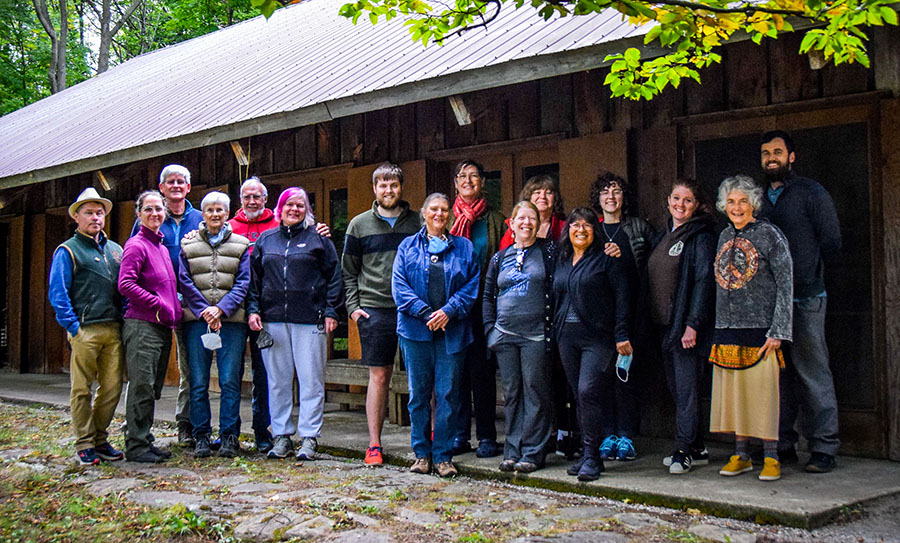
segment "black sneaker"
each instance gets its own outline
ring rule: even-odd
[[[811,473],[827,473],[832,471],[836,466],[836,461],[834,456],[825,453],[813,452],[809,460],[805,466],[805,471]]]
[[[791,447],[789,448],[781,449],[777,449],[778,459],[781,465],[795,465],[799,463],[799,458],[795,447]]]
[[[264,454],[268,452],[273,446],[273,438],[267,430],[265,433],[255,433],[255,440],[257,451]]]
[[[692,470],[692,458],[691,454],[683,450],[677,450],[672,456],[672,461],[669,467],[669,473],[677,475],[687,473]]]
[[[88,448],[76,452],[76,459],[81,465],[88,466],[97,465],[100,463],[100,459],[93,448]]]
[[[163,458],[164,459],[168,459],[172,457],[172,453],[170,451],[159,448],[152,443],[149,446],[150,450],[155,454]]]
[[[237,457],[240,452],[240,444],[237,436],[233,434],[227,434],[221,437],[221,446],[219,452],[219,457],[232,458]]]
[[[193,430],[190,424],[179,424],[178,428],[178,432],[177,439],[178,444],[185,446],[195,446],[195,440],[192,434]]]
[[[582,456],[569,466],[566,471],[568,475],[573,476],[577,476],[582,466],[586,459],[586,457]]]
[[[212,453],[208,436],[203,435],[196,437],[195,441],[194,450],[194,456],[197,458],[205,458],[210,457]]]
[[[160,463],[166,460],[163,456],[158,455],[151,450],[148,450],[136,456],[129,457],[126,455],[127,460],[134,462],[143,463]]]
[[[593,481],[598,479],[603,471],[605,471],[605,467],[602,460],[601,460],[592,456],[590,457],[586,457],[577,475],[578,481]]]
[[[476,451],[476,457],[481,458],[489,458],[498,456],[503,452],[497,441],[486,439],[481,441]]]
[[[124,457],[124,453],[121,451],[114,448],[111,444],[107,442],[99,446],[94,449],[99,458],[106,461],[121,461]]]
[[[454,442],[453,447],[448,453],[451,457],[471,452],[473,449],[468,441],[459,440]]]

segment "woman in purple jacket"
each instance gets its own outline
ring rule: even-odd
[[[126,396],[126,458],[131,461],[154,463],[167,459],[171,453],[156,448],[150,440],[150,431],[154,416],[154,401],[160,398],[171,349],[172,331],[181,318],[182,310],[177,294],[177,283],[168,253],[159,230],[167,215],[163,197],[158,191],[152,190],[140,194],[136,201],[136,213],[141,225],[139,232],[127,241],[124,248],[118,283],[119,292],[128,300],[122,332],[129,383]]]

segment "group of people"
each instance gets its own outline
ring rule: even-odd
[[[786,132],[764,134],[760,158],[768,184],[765,189],[743,174],[728,178],[719,187],[715,206],[730,222],[716,239],[716,220],[700,186],[690,179],[675,180],[667,197],[668,223],[661,233],[628,212],[629,187],[624,179],[604,172],[591,184],[590,207],[574,208],[567,216],[554,178],[544,175],[528,180],[508,220],[486,203],[482,165],[466,159],[455,169],[455,199],[438,192],[428,195],[417,213],[403,198],[403,171],[384,162],[372,173],[374,205],[348,224],[343,255],[337,254],[324,224],[317,227],[306,192],[296,187],[283,190],[272,213],[264,184],[252,177],[241,186],[242,209],[229,222],[230,200],[223,192],[206,193],[197,212],[186,199],[191,174],[179,165],[167,166],[160,175],[160,191],[146,191],[136,199],[137,224],[124,250],[103,235],[103,223],[113,204],[89,187],[69,209],[78,231],[54,253],[49,298],[72,343],[72,414],[78,460],[86,465],[124,457],[108,442],[106,430],[121,390],[123,359],[128,373],[125,458],[142,462],[162,462],[169,453],[154,446],[150,429],[175,334],[185,400],[179,402],[179,437],[193,442],[195,456],[238,454],[240,387],[248,335],[253,371],[253,428],[258,449],[273,458],[314,459],[323,419],[326,342],[343,304],[359,331],[363,363],[370,370],[366,406],[370,443],[365,453],[366,464],[383,463],[381,440],[388,391],[398,347],[408,375],[413,472],[455,476],[454,456],[471,451],[471,421],[474,417],[478,457],[503,456],[498,469],[528,473],[543,467],[557,435],[581,436],[581,452],[567,472],[583,481],[597,480],[608,460],[634,460],[642,380],[628,377],[659,356],[676,406],[675,445],[663,463],[673,475],[710,461],[703,439],[708,419],[710,431],[735,435],[735,453],[719,472],[727,477],[753,470],[748,441],[761,440],[764,457],[760,480],[780,479],[780,464],[797,462],[795,420],[802,409],[803,433],[811,450],[806,472],[833,470],[837,451],[837,408],[824,337],[825,294],[823,256],[840,248],[840,231],[833,203],[822,185],[793,173],[794,143]],[[208,386],[214,351],[221,390],[219,439],[212,442]],[[504,393],[506,440],[500,447],[495,422],[497,368]],[[700,413],[706,363],[713,363],[710,416]],[[299,415],[292,419],[294,377],[298,384]],[[94,379],[101,384],[92,408],[90,387]]]

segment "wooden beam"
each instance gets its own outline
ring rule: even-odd
[[[7,306],[8,310],[8,359],[10,367],[20,372],[25,369],[24,359],[25,351],[24,344],[26,316],[24,314],[25,270],[25,216],[18,216],[9,221],[8,260]]]
[[[885,339],[886,381],[883,388],[886,392],[888,432],[888,453],[891,460],[900,461],[900,141],[894,136],[897,126],[900,126],[900,99],[882,100],[881,121],[881,156],[883,161],[881,171],[883,227],[884,227],[884,245],[883,249],[885,278],[883,291],[885,327]]]
[[[467,156],[497,154],[503,154],[555,145],[566,138],[564,133],[555,133],[531,138],[453,148],[434,151],[427,153],[425,158],[436,161],[459,160]]]

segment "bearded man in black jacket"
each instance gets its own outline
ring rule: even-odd
[[[816,181],[796,175],[791,168],[796,158],[793,139],[784,131],[770,131],[761,138],[761,161],[767,183],[761,216],[767,218],[782,230],[789,242],[794,276],[793,343],[788,347],[789,361],[781,381],[779,456],[784,464],[798,461],[795,446],[799,436],[794,423],[802,409],[801,430],[809,445],[811,456],[805,467],[806,472],[827,473],[836,467],[835,458],[839,446],[838,431],[838,411],[825,336],[826,293],[824,279],[824,255],[833,255],[840,249],[841,237],[837,214],[832,200],[825,188]]]

